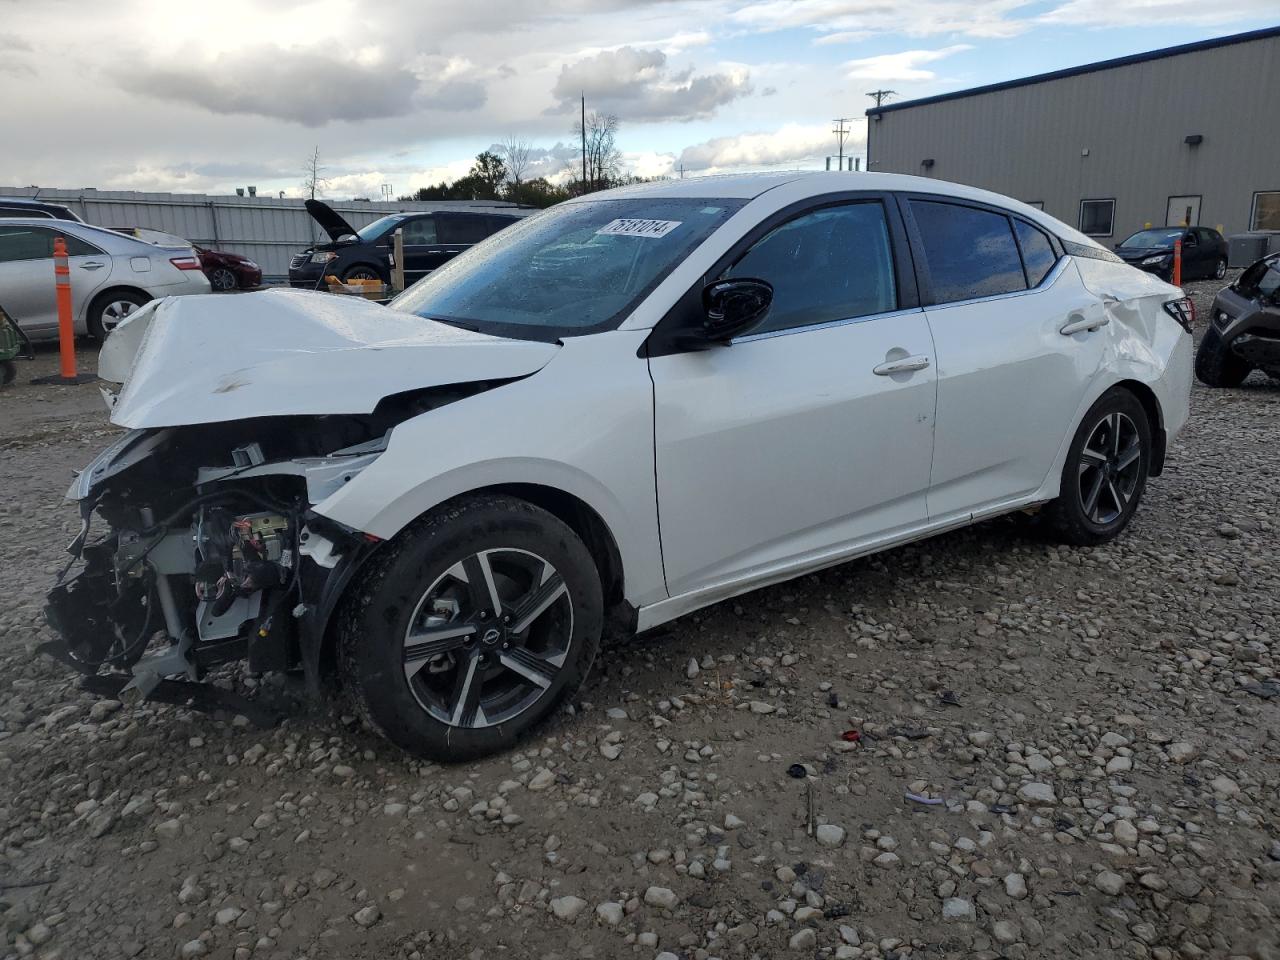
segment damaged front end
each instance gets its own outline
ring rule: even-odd
[[[213,666],[244,659],[252,672],[304,668],[312,691],[318,689],[323,634],[342,590],[379,541],[318,515],[312,508],[371,464],[384,451],[390,423],[414,412],[402,409],[398,415],[263,418],[245,422],[130,431],[78,475],[67,496],[79,502],[83,528],[69,549],[73,560],[47,597],[46,616],[63,640],[62,658],[89,675],[108,669],[133,673],[126,689],[146,697],[168,676],[200,681]],[[99,522],[108,527],[102,536],[92,536]]]
[[[322,504],[378,460],[399,423],[531,374],[547,364],[557,346],[485,336],[362,301],[293,291],[271,291],[234,297],[184,297],[155,301],[132,314],[105,342],[98,364],[103,379],[124,385],[109,401],[112,422],[128,431],[77,476],[67,495],[81,506],[82,530],[69,549],[73,558],[48,596],[47,617],[62,639],[55,654],[91,676],[105,670],[132,673],[127,689],[146,697],[169,677],[197,681],[217,665],[245,658],[251,671],[304,669],[312,691],[318,691],[326,628],[345,589],[380,540],[323,516]]]

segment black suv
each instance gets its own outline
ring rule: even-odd
[[[1218,293],[1211,308],[1210,324],[1200,343],[1195,360],[1196,377],[1207,385],[1217,387],[1237,387],[1253,369],[1261,369],[1274,379],[1280,379],[1280,252],[1266,257],[1247,268],[1235,282]]]
[[[1115,252],[1127,263],[1167,281],[1172,278],[1174,244],[1177,239],[1182,238],[1182,281],[1211,278],[1221,279],[1225,275],[1228,261],[1228,244],[1218,231],[1210,228],[1172,226],[1139,231],[1116,245]]]
[[[20,198],[0,197],[0,218],[27,217],[45,217],[76,222],[84,222],[79,216],[63,204],[29,198]]]
[[[517,221],[525,212],[438,211],[423,213],[397,213],[382,217],[357,231],[342,217],[321,201],[307,200],[305,205],[309,213],[331,238],[331,242],[318,244],[295,255],[290,261],[289,280],[293,287],[314,288],[323,286],[323,277],[333,275],[342,280],[373,279],[390,282],[392,266],[392,237],[397,228],[403,229],[405,284],[411,284],[469,247]]]

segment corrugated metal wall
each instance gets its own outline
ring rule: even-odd
[[[1275,97],[1280,88],[1280,37],[1269,37],[1013,88],[895,110],[869,118],[871,170],[922,175],[982,187],[1026,201],[1042,201],[1046,212],[1076,227],[1082,199],[1116,199],[1113,235],[1097,238],[1104,243],[1116,242],[1148,223],[1164,225],[1170,197],[1201,196],[1200,226],[1220,227],[1228,234],[1247,230],[1255,192],[1280,190],[1280,131]],[[1198,134],[1204,139],[1197,147],[1185,143],[1185,137]],[[921,165],[926,158],[935,160],[931,169]]]
[[[0,196],[34,196],[64,203],[90,223],[107,227],[144,227],[183,237],[194,243],[246,256],[259,263],[268,279],[286,279],[290,255],[325,236],[305,210],[302,199],[113,191],[0,187]],[[329,204],[357,229],[390,212],[513,207],[500,201],[376,202],[333,201]]]

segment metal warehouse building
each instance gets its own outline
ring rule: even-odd
[[[868,170],[929,176],[978,186],[1024,200],[1110,245],[1144,226],[1186,223],[1220,228],[1226,235],[1251,230],[1280,230],[1280,26],[1191,44],[868,110]]]

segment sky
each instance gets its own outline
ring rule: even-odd
[[[226,0],[201,4],[143,0],[0,0],[0,185],[227,193],[252,183],[263,194],[301,195],[306,160],[318,149],[328,198],[379,197],[384,183],[397,195],[466,173],[477,153],[511,136],[532,144],[530,174],[564,179],[578,155],[572,131],[582,93],[590,109],[616,115],[626,169],[639,176],[691,175],[760,169],[819,168],[837,151],[832,119],[850,117],[846,154],[863,154],[869,90],[890,89],[900,101],[1276,24],[1276,0],[992,0],[485,0]]]

